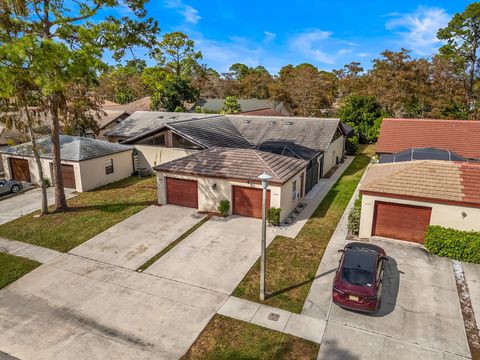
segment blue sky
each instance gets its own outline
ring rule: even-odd
[[[436,30],[446,25],[453,14],[462,11],[472,1],[454,0],[420,1],[406,0],[399,1],[385,0],[346,0],[314,1],[298,0],[284,1],[256,0],[231,1],[209,0],[151,0],[147,6],[148,14],[158,20],[163,33],[182,30],[195,40],[196,46],[203,54],[203,62],[220,72],[225,72],[232,63],[239,62],[252,66],[262,65],[275,74],[283,65],[309,62],[324,70],[336,69],[352,61],[359,61],[368,69],[372,59],[385,49],[397,50],[403,47],[413,50],[413,56],[431,56],[441,44],[436,40]]]

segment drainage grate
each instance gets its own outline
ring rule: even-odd
[[[274,321],[278,321],[280,317],[280,315],[276,313],[270,313],[268,317],[268,319]]]

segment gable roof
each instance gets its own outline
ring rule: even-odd
[[[154,167],[155,171],[169,172],[218,178],[223,178],[256,181],[258,181],[258,176],[264,172],[272,176],[271,182],[283,184],[308,165],[308,161],[293,158],[251,149],[214,148],[202,151],[196,154],[168,162]]]
[[[476,120],[446,120],[424,119],[384,119],[382,123],[376,149],[376,153],[395,153],[412,148],[431,147],[453,151],[462,156],[467,158],[480,159],[480,121]]]
[[[81,137],[64,135],[60,135],[60,148],[61,160],[70,161],[82,161],[121,152],[133,150],[133,147],[109,142],[105,141]],[[12,155],[29,156],[29,157],[33,156],[32,144],[29,142],[1,150],[0,153]],[[48,137],[37,140],[37,144],[40,153],[40,157],[45,158],[52,158],[52,144],[51,137]]]
[[[438,202],[456,203],[469,206],[480,206],[480,163],[454,162],[430,160],[396,163],[370,165],[360,187],[360,193],[370,193],[390,195],[397,197]]]

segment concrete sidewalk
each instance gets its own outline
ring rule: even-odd
[[[26,258],[37,261],[41,263],[45,263],[53,259],[62,254],[60,252],[42,247],[18,241],[0,238],[0,252]]]

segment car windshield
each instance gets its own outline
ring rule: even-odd
[[[344,268],[342,274],[343,279],[347,282],[353,285],[368,286],[372,286],[374,274],[368,271],[362,269],[348,268]]]

